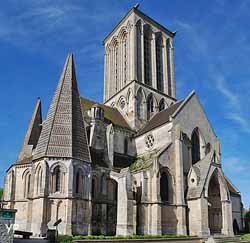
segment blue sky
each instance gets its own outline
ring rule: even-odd
[[[0,185],[2,185],[5,171],[16,159],[37,97],[40,96],[42,100],[43,118],[45,116],[66,57],[68,52],[74,52],[81,95],[102,102],[103,86],[103,51],[102,40],[116,24],[137,1],[124,1],[70,0],[53,1],[45,0],[7,0],[1,3],[0,16],[0,112],[1,116],[0,123]],[[175,68],[178,99],[186,96],[191,90],[195,89],[222,145],[222,162],[225,173],[242,192],[243,201],[246,207],[250,207],[250,161],[249,157],[250,123],[250,81],[250,0],[215,0],[211,1],[177,0],[173,1],[159,0],[143,0],[140,9],[147,14],[172,31],[178,31],[174,41],[175,53]]]

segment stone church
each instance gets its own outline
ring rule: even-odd
[[[104,102],[100,104],[79,95],[75,66],[72,53],[68,55],[45,120],[42,119],[40,98],[38,99],[16,162],[12,164],[6,173],[3,198],[6,208],[17,209],[15,229],[33,232],[34,235],[44,236],[59,218],[63,221],[57,226],[60,234],[124,235],[141,234],[153,235],[168,234],[208,236],[212,234],[221,234],[230,236],[242,228],[242,206],[240,193],[224,174],[222,168],[220,143],[207,117],[195,92],[180,100],[176,100],[176,86],[174,72],[174,56],[173,41],[175,34],[140,11],[137,5],[129,11],[106,37],[103,42],[104,48]]]

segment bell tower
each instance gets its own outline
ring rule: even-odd
[[[128,100],[126,100],[127,104],[132,110],[130,111],[126,110],[125,118],[130,122],[131,126],[139,128],[141,124],[148,120],[158,111],[167,107],[175,101],[176,94],[174,74],[173,45],[172,45],[175,34],[164,27],[140,11],[137,6],[132,8],[127,14],[115,27],[103,42],[105,49],[104,86],[104,104],[114,106],[120,109],[119,103],[122,95],[127,99],[127,95],[123,94],[125,90],[129,87],[135,99],[132,104],[128,104]],[[143,94],[137,94],[140,87]],[[141,98],[145,106],[139,104]],[[129,117],[132,111],[134,117]],[[141,112],[145,114],[135,114]],[[139,118],[140,122],[136,122]]]

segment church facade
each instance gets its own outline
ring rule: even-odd
[[[144,234],[150,235],[169,234],[208,236],[215,233],[230,236],[242,228],[242,206],[240,193],[222,171],[220,143],[194,91],[181,100],[176,100],[176,89],[174,73],[174,58],[173,40],[176,35],[140,11],[137,7],[133,7],[104,40],[105,55],[104,82],[104,103],[100,104],[80,96],[78,88],[73,54],[69,54],[54,94],[46,119],[42,121],[41,100],[37,100],[18,158],[7,171],[4,186],[4,197],[5,207],[17,209],[15,229],[30,231],[35,235],[44,236],[57,220],[63,220],[58,226],[59,234],[88,234],[121,235]]]

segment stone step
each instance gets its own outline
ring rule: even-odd
[[[222,237],[214,238],[214,241],[217,243],[238,243],[236,242],[242,243],[246,241],[242,241],[240,236],[235,236],[237,237]]]
[[[19,238],[21,239],[14,239],[13,243],[51,243],[47,240],[43,239],[25,239]]]

